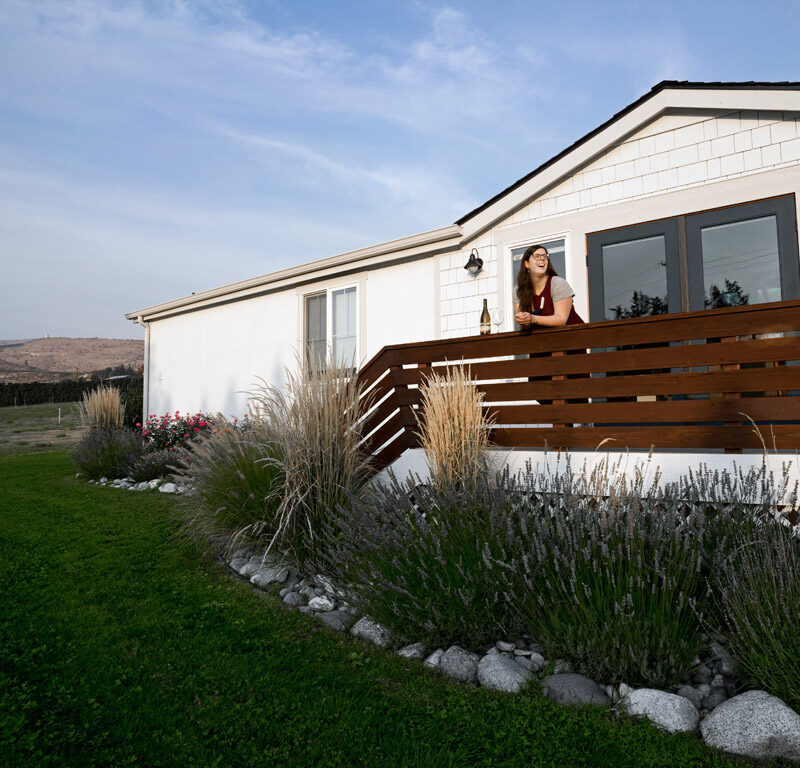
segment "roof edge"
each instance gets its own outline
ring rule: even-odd
[[[447,226],[318,260],[226,285],[148,307],[124,314],[126,319],[136,322],[140,319],[144,320],[153,315],[160,315],[166,312],[185,311],[193,306],[238,293],[248,292],[277,283],[288,281],[300,281],[306,274],[346,267],[368,259],[390,254],[401,256],[404,252],[443,242],[451,239],[455,240],[461,236],[461,229],[456,223]]]

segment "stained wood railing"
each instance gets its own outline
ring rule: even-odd
[[[463,362],[485,396],[486,408],[494,420],[492,443],[504,447],[594,449],[603,443],[606,448],[641,450],[668,448],[700,451],[719,448],[731,453],[764,446],[788,451],[800,448],[800,300],[565,327],[430,341],[385,347],[358,371],[368,410],[361,424],[365,446],[378,469],[387,466],[408,448],[415,447],[420,384],[432,367],[438,371]]]

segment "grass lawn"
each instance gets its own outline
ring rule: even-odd
[[[454,685],[414,663],[339,636],[230,575],[199,548],[177,537],[171,515],[178,500],[166,495],[122,491],[79,483],[64,452],[0,456],[0,766],[383,766],[741,766],[747,764],[712,753],[694,736],[667,737],[648,723],[617,719],[609,712],[558,707],[534,691],[517,697]]]
[[[48,450],[62,450],[75,444],[79,438],[80,419],[77,402],[67,403],[49,403],[32,405],[0,407],[0,454],[15,453]]]

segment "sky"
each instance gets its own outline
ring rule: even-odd
[[[0,0],[0,340],[51,336],[143,338],[143,329],[124,318],[126,312],[318,259],[451,224],[611,117],[664,79],[702,81],[800,81],[800,0],[711,0],[477,1],[429,2],[422,0],[163,0],[159,2],[88,0]]]

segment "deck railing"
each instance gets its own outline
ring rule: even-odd
[[[485,395],[486,408],[494,420],[492,444],[504,447],[594,449],[602,443],[607,448],[641,450],[671,448],[700,451],[720,448],[730,452],[767,447],[788,450],[800,448],[800,300],[555,328],[386,346],[358,371],[368,412],[361,423],[365,446],[378,469],[387,466],[408,448],[417,446],[417,412],[420,406],[418,387],[428,372],[464,362]]]

